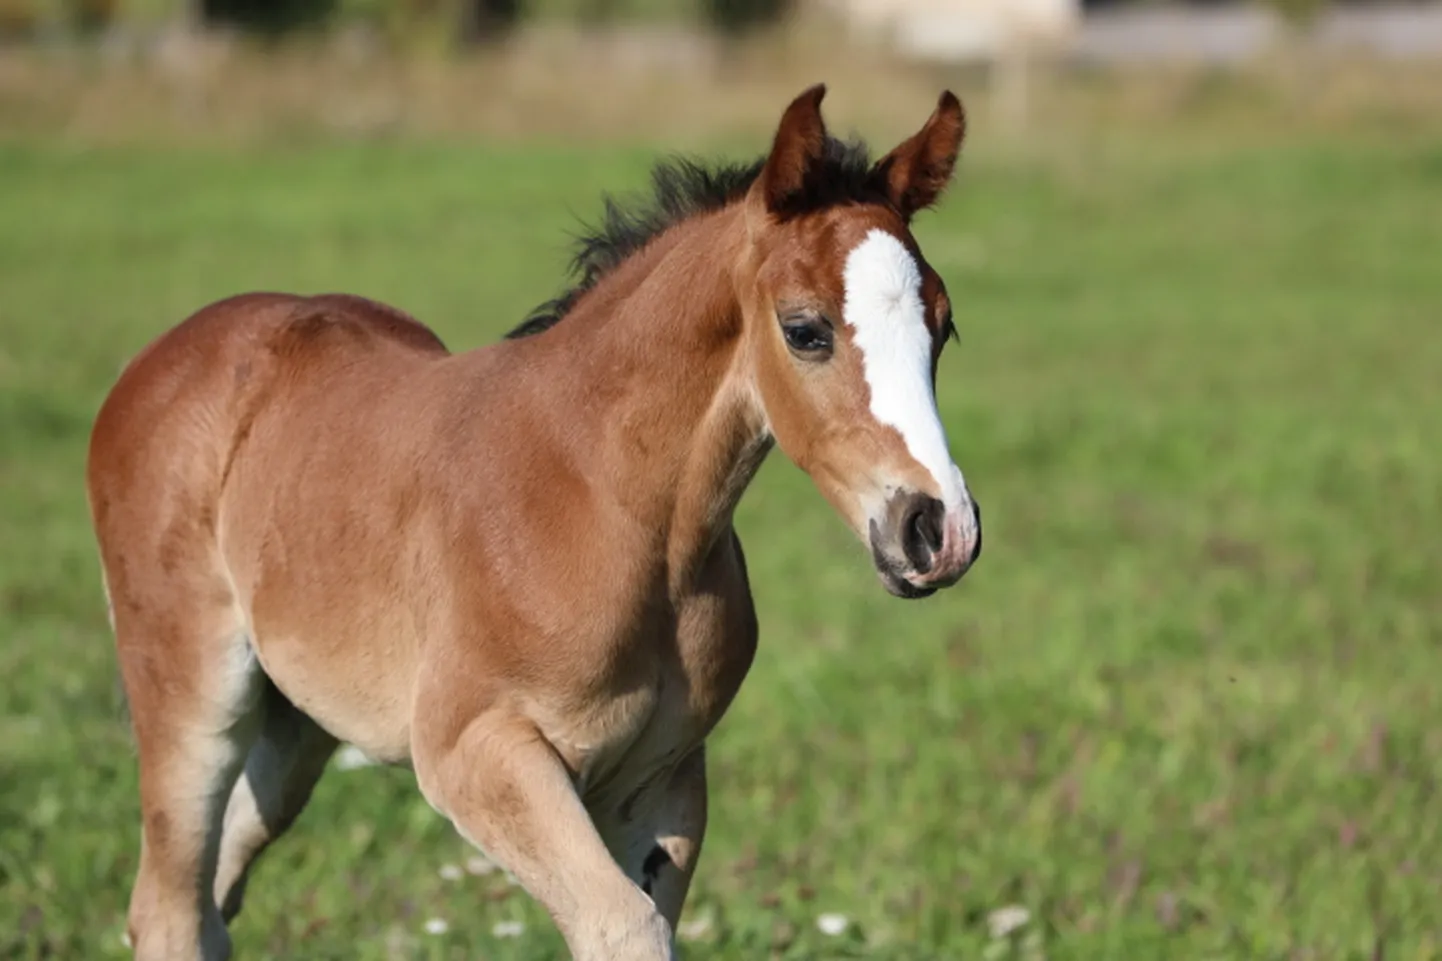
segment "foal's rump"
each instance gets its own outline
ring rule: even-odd
[[[394,732],[396,712],[408,709],[409,691],[398,689],[409,657],[408,616],[378,600],[408,574],[395,525],[411,523],[405,466],[421,445],[419,420],[393,408],[408,403],[407,381],[447,351],[435,334],[399,311],[357,297],[248,294],[211,304],[150,344],[131,362],[101,408],[91,439],[87,484],[109,593],[115,608],[122,663],[167,664],[166,671],[204,673],[214,655],[203,636],[242,630],[248,633],[266,672],[286,696],[336,734],[366,744],[376,727]],[[180,688],[206,688],[202,679],[175,677]],[[377,754],[393,753],[397,745],[372,743]]]

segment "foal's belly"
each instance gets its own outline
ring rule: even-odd
[[[269,631],[263,620],[257,625],[255,643],[262,668],[283,695],[337,739],[354,745],[373,759],[389,763],[409,762],[415,669],[413,644],[401,632],[367,631],[360,624],[314,631],[288,629],[274,624]]]

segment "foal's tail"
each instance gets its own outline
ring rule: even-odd
[[[129,740],[133,751],[135,746],[134,730],[129,702],[122,677],[117,667],[113,674],[112,695],[112,708],[117,722],[123,724],[129,733]],[[105,603],[107,619],[113,636],[115,629],[115,618],[113,601],[109,588],[108,580],[102,563],[100,571],[101,585]]]
[[[128,699],[120,673],[116,671],[113,677],[113,684],[112,703],[116,722],[123,725],[129,734],[128,740],[131,746],[132,753],[135,749],[135,737],[131,713]]]

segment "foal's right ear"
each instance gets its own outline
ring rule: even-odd
[[[826,91],[825,84],[816,84],[805,91],[790,104],[782,116],[771,151],[756,185],[760,199],[769,213],[780,213],[804,190],[807,178],[823,157],[827,133],[820,111],[820,105]]]

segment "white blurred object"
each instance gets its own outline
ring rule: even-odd
[[[920,59],[952,62],[995,59],[1019,45],[1051,48],[1069,43],[1082,22],[1081,0],[831,0],[831,4],[859,33],[884,38],[904,54]]]

